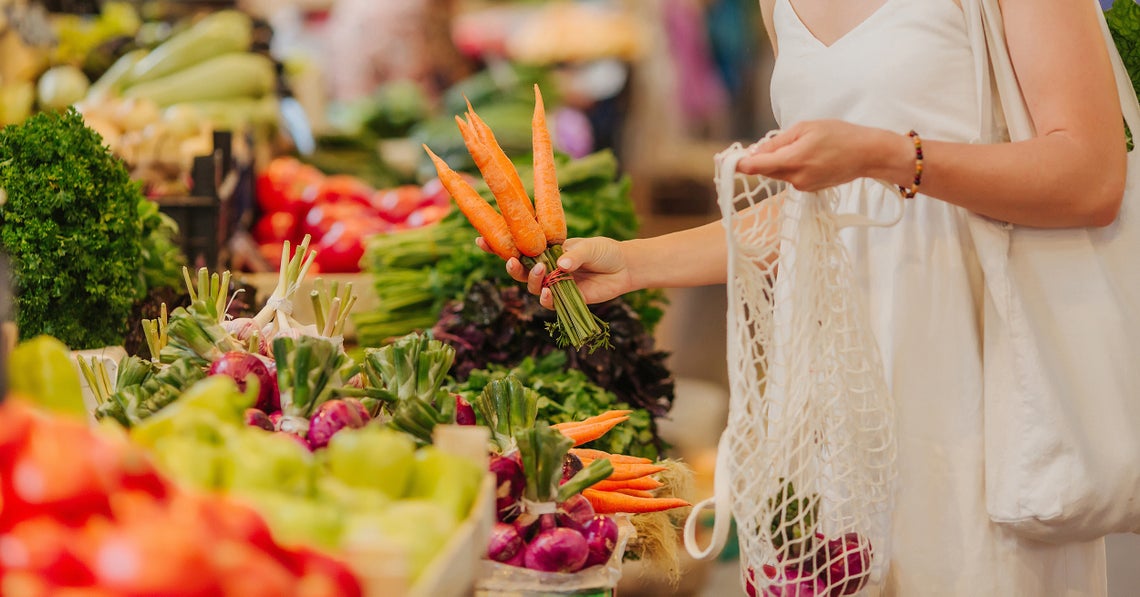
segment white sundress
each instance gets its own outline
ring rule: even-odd
[[[906,204],[902,220],[892,228],[852,228],[841,233],[851,254],[857,282],[866,293],[871,325],[881,350],[886,376],[896,403],[899,485],[893,528],[892,562],[883,594],[904,597],[960,596],[965,597],[1095,597],[1106,595],[1104,541],[1058,546],[1026,541],[991,523],[986,512],[984,489],[981,311],[983,282],[962,208],[920,195]],[[773,19],[779,49],[771,84],[774,115],[783,129],[804,120],[837,119],[903,133],[914,128],[924,139],[969,142],[979,139],[980,124],[975,65],[963,12],[953,0],[890,0],[863,22],[829,46],[818,40],[798,17],[788,0],[776,0]],[[891,219],[898,204],[879,183],[858,180],[843,187],[840,212],[859,212],[879,220]]]

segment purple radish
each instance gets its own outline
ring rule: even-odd
[[[334,399],[326,401],[320,405],[310,419],[308,435],[308,442],[311,448],[315,450],[325,447],[334,434],[345,428],[359,428],[364,426],[367,421],[360,416],[360,409],[343,400]]]
[[[563,461],[562,474],[560,484],[568,481],[584,468],[583,463],[576,455],[568,453]]]
[[[526,568],[541,571],[571,573],[581,569],[589,556],[589,550],[585,539],[580,532],[567,528],[551,528],[540,532],[527,545],[524,552],[524,561]]]
[[[582,528],[582,535],[586,541],[589,553],[585,566],[587,567],[606,563],[610,558],[617,544],[619,532],[618,526],[612,517],[599,515],[586,522]]]
[[[487,553],[488,559],[500,562],[507,562],[522,554],[525,544],[514,525],[500,522],[496,522],[491,532]]]
[[[244,414],[246,426],[258,427],[270,431],[274,431],[275,427],[273,423],[265,412],[255,408],[247,408]]]

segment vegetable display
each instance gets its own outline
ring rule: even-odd
[[[492,131],[469,105],[466,121],[456,117],[467,148],[497,203],[500,212],[490,209],[472,188],[425,145],[444,185],[457,202],[460,209],[496,254],[504,259],[518,257],[529,268],[541,261],[550,273],[544,284],[552,292],[557,320],[547,327],[559,344],[592,351],[600,347],[609,347],[608,325],[590,312],[575,282],[556,265],[566,235],[566,218],[561,205],[554,160],[540,92],[536,84],[534,117],[532,122],[534,154],[535,205],[531,203],[517,171],[496,140]]]
[[[1134,88],[1140,94],[1140,6],[1133,0],[1101,0],[1101,5],[1105,6],[1107,1],[1110,4],[1105,12],[1105,19],[1121,58],[1130,76]],[[1130,150],[1133,146],[1136,131],[1128,131]]]

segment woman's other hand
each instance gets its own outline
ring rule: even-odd
[[[559,268],[572,274],[587,303],[591,304],[606,301],[631,291],[635,289],[621,242],[603,237],[568,239],[563,245],[564,252],[558,261]],[[541,305],[553,309],[553,301],[551,291],[542,285],[548,273],[541,262],[528,272],[518,259],[512,258],[506,262],[507,272],[517,281],[526,283],[528,291],[539,296]],[[476,242],[486,252],[487,246],[480,237]]]
[[[801,191],[812,192],[849,182],[858,178],[869,177],[887,180],[905,179],[914,174],[914,145],[906,136],[884,130],[861,126],[838,120],[820,120],[799,123],[754,146],[752,154],[739,161],[738,170],[744,174],[761,175],[785,181]]]

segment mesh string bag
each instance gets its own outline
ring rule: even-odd
[[[718,448],[714,497],[695,506],[684,531],[687,548],[696,559],[714,556],[726,542],[730,517],[735,519],[740,548],[742,586],[750,596],[813,597],[871,594],[884,576],[889,558],[890,523],[896,460],[893,408],[879,353],[839,230],[848,226],[890,226],[898,221],[877,222],[860,215],[835,213],[840,191],[801,192],[781,181],[736,173],[736,163],[750,151],[737,143],[716,156],[716,188],[727,240],[729,269],[728,350],[730,401],[728,422]],[[716,506],[712,543],[702,550],[694,537],[698,515],[709,506]],[[848,185],[853,193],[866,186]]]

